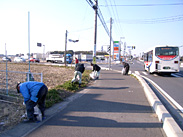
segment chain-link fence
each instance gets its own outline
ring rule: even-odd
[[[0,70],[0,94],[4,94],[8,95],[10,94],[15,95],[17,94],[16,90],[16,86],[18,82],[35,81],[43,82],[41,81],[43,81],[43,77],[42,73],[36,73],[28,72],[24,72],[12,71]]]

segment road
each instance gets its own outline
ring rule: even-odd
[[[133,72],[138,71],[140,74],[141,75],[146,77],[150,79],[156,83],[157,84],[178,103],[182,106],[183,106],[183,96],[182,92],[183,84],[182,85],[183,81],[183,68],[180,68],[180,72],[179,73],[171,74],[171,76],[166,75],[150,74],[149,73],[144,71],[143,67],[143,63],[139,61],[134,61],[132,65],[131,63],[131,71]]]
[[[175,73],[170,75],[150,74],[148,72],[144,71],[143,64],[143,62],[135,60],[133,62],[129,63],[130,65],[130,71],[133,73],[137,73],[144,77],[147,81],[148,78],[150,83],[148,84],[152,86],[153,87],[155,86],[153,85],[152,85],[150,81],[151,81],[158,85],[159,87],[157,91],[156,88],[153,88],[154,91],[160,99],[166,108],[175,120],[182,130],[183,128],[183,113],[181,112],[183,109],[183,96],[182,92],[183,84],[182,86],[183,80],[183,68],[180,68],[180,72],[179,73]],[[118,65],[114,65],[111,67],[115,70],[121,70],[121,69],[123,66],[119,64]],[[170,99],[168,99],[162,95],[162,93],[159,89],[163,90],[164,93],[168,95]],[[171,101],[175,102],[176,103],[171,103],[173,102]],[[177,105],[175,106],[174,104],[175,104]]]

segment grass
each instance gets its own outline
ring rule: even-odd
[[[60,85],[57,85],[56,87],[49,90],[46,98],[46,103],[45,101],[46,108],[48,108],[52,106],[56,103],[63,101],[63,100],[61,96],[62,92],[63,94],[65,90],[66,91],[73,93],[76,92],[82,88],[86,87],[90,81],[90,77],[89,74],[93,71],[89,70],[85,70],[85,71],[82,75],[82,83],[80,88],[78,82],[76,82],[72,84],[70,79],[68,82],[67,80],[64,84]]]
[[[63,100],[59,95],[60,95],[60,91],[55,89],[50,89],[48,92],[47,96],[46,97],[46,104],[45,102],[46,108],[48,108],[55,104],[56,103],[57,103]]]

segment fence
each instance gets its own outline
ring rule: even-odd
[[[43,81],[43,77],[42,73],[36,73],[28,72],[24,72],[12,71],[0,70],[0,92],[1,94],[5,94],[9,95],[10,94],[15,95],[17,94],[16,90],[16,86],[18,82],[35,81],[43,82],[41,81]]]

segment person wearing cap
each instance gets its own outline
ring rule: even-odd
[[[96,64],[91,63],[91,66],[93,66],[93,71],[96,71],[97,72],[96,75],[97,76],[96,79],[99,79],[100,71],[101,68]]]
[[[45,105],[45,101],[48,90],[47,86],[44,83],[35,81],[28,81],[30,82],[18,83],[16,87],[18,93],[21,93],[24,99],[24,102],[26,106],[27,114],[28,119],[24,122],[34,122],[36,121],[36,117],[34,115],[34,108],[37,104],[42,114],[42,117],[44,117]]]

